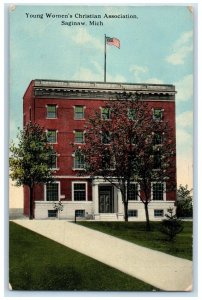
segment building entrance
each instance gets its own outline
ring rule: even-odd
[[[104,186],[99,186],[99,213],[113,213],[114,211],[114,206],[113,191],[113,187],[111,186],[107,186],[108,185]]]

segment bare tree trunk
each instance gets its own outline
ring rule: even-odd
[[[125,200],[124,202],[124,216],[125,222],[128,222],[128,204]]]
[[[126,199],[126,191],[125,184],[124,182],[124,187],[121,191],[122,196],[122,200],[124,207],[124,218],[125,222],[128,222],[128,201]]]
[[[149,231],[151,230],[150,222],[149,217],[148,206],[148,202],[145,202],[144,205],[145,209],[146,221],[146,230]]]
[[[30,202],[29,215],[29,219],[32,220],[34,218],[33,213],[33,186],[31,186],[29,187],[30,191]]]

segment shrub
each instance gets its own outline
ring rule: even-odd
[[[169,208],[168,211],[169,215],[167,214],[165,215],[167,219],[165,219],[162,221],[161,232],[167,235],[169,239],[169,241],[172,241],[175,237],[178,234],[183,230],[183,226],[181,221],[177,219],[177,217],[175,213],[173,216],[173,208]]]

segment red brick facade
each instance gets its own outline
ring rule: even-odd
[[[164,119],[168,122],[173,131],[173,138],[175,142],[175,87],[171,85],[131,84],[84,82],[52,81],[50,80],[33,80],[28,87],[23,98],[23,120],[24,126],[28,121],[36,122],[47,130],[57,130],[57,141],[53,144],[57,155],[57,168],[55,171],[55,175],[60,183],[60,191],[63,201],[68,202],[72,201],[72,182],[76,181],[83,182],[88,182],[87,187],[87,192],[88,198],[86,201],[92,202],[93,198],[92,193],[92,181],[88,178],[77,178],[75,169],[73,171],[73,149],[71,143],[74,143],[75,130],[83,130],[85,121],[94,109],[97,109],[103,106],[103,100],[109,99],[109,95],[111,95],[115,92],[121,93],[123,90],[142,93],[151,110],[157,108],[162,108]],[[35,187],[34,196],[35,201],[45,201],[44,186],[39,185]],[[74,106],[84,106],[85,120],[74,120]],[[47,105],[56,105],[56,118],[47,118]],[[28,206],[29,197],[27,187],[24,190],[24,213],[28,215],[29,204]],[[175,191],[166,194],[166,200],[175,201],[176,197]]]

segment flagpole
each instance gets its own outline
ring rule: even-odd
[[[105,42],[104,51],[104,82],[106,82],[106,33],[104,36],[104,44]]]

